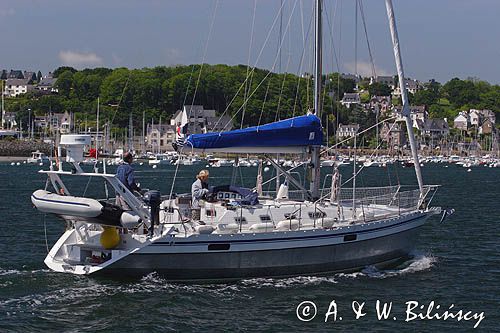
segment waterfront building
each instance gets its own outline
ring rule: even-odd
[[[208,131],[215,132],[232,130],[233,126],[232,119],[228,116],[217,117],[215,110],[204,109],[203,105],[185,105],[182,110],[178,110],[171,119],[170,125],[175,126],[180,126],[182,121],[182,115],[184,111],[187,114],[188,122],[187,134],[194,134],[203,133]]]
[[[169,151],[173,150],[172,144],[175,140],[175,130],[176,126],[169,124],[148,124],[147,127],[146,143],[147,149],[153,152],[160,152]]]

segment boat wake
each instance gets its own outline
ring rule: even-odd
[[[427,254],[414,254],[413,258],[392,269],[380,270],[372,266],[365,268],[362,272],[346,273],[340,273],[329,276],[318,277],[314,276],[302,276],[287,278],[262,278],[248,279],[232,283],[218,284],[190,284],[172,283],[155,273],[148,274],[139,281],[123,283],[114,281],[110,282],[79,277],[75,279],[73,287],[53,288],[38,293],[17,297],[8,298],[0,301],[0,310],[6,310],[13,307],[33,310],[43,305],[72,304],[84,304],[88,301],[104,296],[146,294],[159,292],[166,296],[184,294],[191,298],[192,294],[216,299],[251,298],[251,290],[266,289],[290,289],[307,286],[316,286],[326,284],[338,284],[353,279],[382,279],[396,277],[428,270],[433,267],[437,260],[434,256]],[[12,269],[0,269],[0,278],[4,278],[1,286],[6,288],[9,284],[2,284],[13,276],[40,274],[46,275],[51,272],[47,270],[23,271]],[[68,282],[65,278],[64,283]]]
[[[289,278],[276,279],[272,278],[261,278],[244,280],[239,283],[245,287],[266,288],[292,288],[297,286],[312,285],[312,286],[327,283],[332,283],[334,284],[341,283],[343,279],[370,278],[375,278],[379,279],[395,277],[427,270],[433,267],[437,260],[433,255],[416,252],[412,254],[412,258],[406,261],[395,268],[389,269],[378,269],[373,266],[369,266],[359,272],[347,273],[338,273],[331,276],[318,277],[312,276],[301,276]]]

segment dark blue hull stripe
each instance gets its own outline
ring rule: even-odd
[[[31,196],[35,199],[35,200],[48,202],[55,203],[70,205],[75,205],[87,207],[90,207],[90,205],[82,203],[71,202],[54,200],[39,198],[34,195]]]

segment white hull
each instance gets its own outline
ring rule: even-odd
[[[125,235],[127,242],[136,245],[128,250],[118,248],[111,251],[111,258],[101,264],[83,263],[78,264],[82,257],[94,251],[100,251],[98,243],[74,245],[77,237],[76,230],[66,232],[52,249],[44,262],[54,271],[84,274],[138,275],[156,272],[171,280],[226,280],[270,276],[290,276],[304,274],[323,274],[332,272],[357,270],[370,265],[381,265],[407,256],[412,250],[418,227],[422,226],[432,213],[426,212],[415,212],[396,218],[336,228],[303,230],[299,231],[278,231],[253,234],[222,235],[218,234],[196,235],[185,237],[168,233],[151,241],[143,237],[143,243],[139,240],[132,240],[130,235]],[[65,260],[60,259],[61,252],[66,252]]]

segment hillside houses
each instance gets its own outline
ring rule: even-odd
[[[344,93],[344,95],[341,101],[340,102],[342,105],[348,108],[351,108],[352,105],[360,105],[361,103],[360,94],[358,93]]]
[[[391,149],[403,147],[406,143],[406,130],[405,125],[399,122],[392,124],[387,123],[389,122],[384,122],[381,128],[380,137],[382,141],[387,143],[387,146],[391,148]]]
[[[420,105],[416,106],[410,106],[410,116],[412,120],[413,126],[415,128],[419,129],[423,128],[423,124],[428,120],[429,115],[424,105]],[[402,111],[402,107],[398,107],[400,106],[394,108],[394,112],[397,116],[401,116]]]
[[[48,75],[44,76],[36,86],[36,89],[47,93],[58,93],[58,90],[56,86],[57,78],[54,78],[50,72]]]
[[[427,119],[423,124],[422,128],[419,128],[424,136],[427,136],[433,138],[441,138],[445,137],[449,135],[449,127],[448,123],[446,119]]]
[[[378,111],[379,113],[384,114],[391,111],[393,106],[392,105],[392,100],[391,96],[372,96],[369,102],[369,107],[370,109],[375,111],[376,112]]]
[[[337,131],[337,137],[340,138],[344,138],[353,137],[358,133],[360,126],[359,124],[348,124],[346,125],[340,124]]]
[[[376,77],[372,77],[370,78],[370,82],[369,84],[371,85],[375,83],[380,83],[384,84],[388,86],[393,90],[396,88],[396,81],[394,77],[395,76],[378,76]]]
[[[491,134],[495,127],[496,119],[495,113],[490,110],[485,110],[471,109],[467,111],[462,111],[454,118],[453,123],[453,128],[463,131],[470,131],[475,128],[478,132],[478,134]]]
[[[32,91],[38,91],[42,93],[57,93],[56,83],[57,79],[53,77],[51,73],[44,77],[38,77],[36,73],[31,71],[13,70],[8,71],[3,69],[0,73],[0,79],[4,80],[4,89],[3,94],[7,97],[16,97]],[[41,82],[37,82],[39,78]]]
[[[5,96],[14,97],[21,95],[34,90],[34,86],[31,79],[27,79],[21,78],[23,79],[13,78],[8,78],[5,83],[4,94]]]

